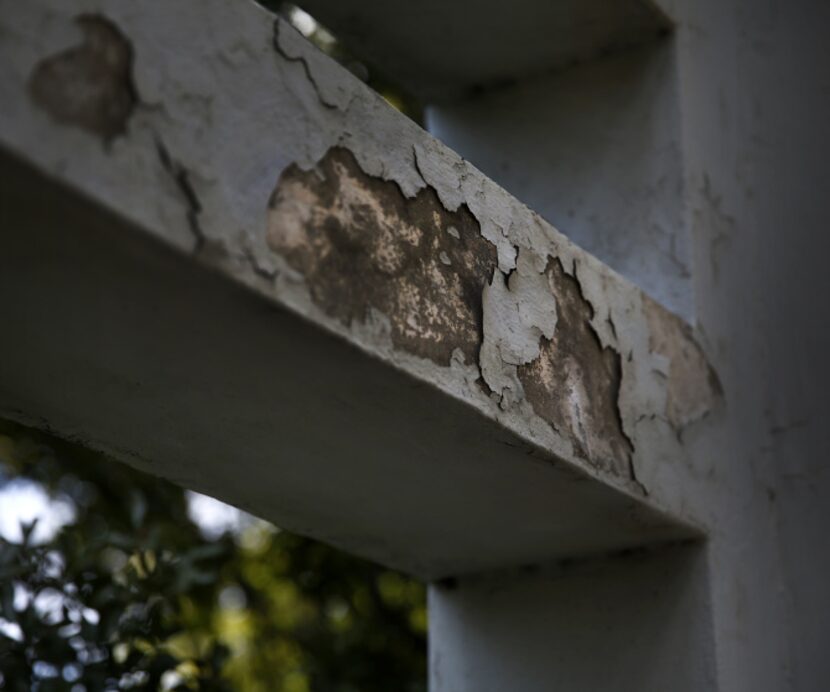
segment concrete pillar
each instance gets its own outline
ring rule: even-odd
[[[716,689],[715,643],[711,626],[706,551],[702,545],[690,544],[592,559],[563,562],[440,583],[430,588],[430,673],[432,690],[478,690],[485,692],[508,690],[611,690],[626,692],[667,690],[687,692]]]
[[[825,304],[830,282],[823,266],[830,209],[830,177],[826,170],[830,100],[826,77],[830,56],[820,28],[830,23],[827,6],[815,2],[713,3],[679,0],[660,3],[677,25],[670,39],[462,101],[433,107],[428,118],[434,133],[621,272],[690,317],[713,360],[723,387],[725,407],[683,438],[691,452],[686,501],[706,520],[707,538],[698,562],[679,568],[687,574],[678,583],[653,577],[653,591],[636,592],[637,577],[620,577],[620,561],[611,557],[602,570],[600,595],[626,588],[625,607],[581,593],[570,579],[496,575],[432,591],[433,690],[504,689],[507,679],[523,680],[521,689],[544,689],[554,679],[558,689],[633,689],[820,690],[830,686],[830,667],[821,648],[830,638],[828,556],[823,535],[828,525],[827,437],[822,431],[828,412],[826,357],[830,336]],[[707,609],[689,599],[692,592],[711,602],[711,633],[694,639]],[[668,648],[644,639],[657,619],[662,623]],[[529,624],[509,639],[500,635],[510,616]],[[652,556],[659,572],[677,564],[675,557]],[[672,617],[665,614],[662,589],[674,590]],[[590,621],[593,649],[583,645],[582,626]],[[691,639],[679,644],[673,622]],[[665,261],[670,248],[680,262]],[[684,661],[671,658],[685,650]]]

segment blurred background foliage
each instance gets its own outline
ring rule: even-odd
[[[18,540],[0,539],[0,689],[20,691],[135,689],[370,692],[384,690],[422,691],[426,689],[426,605],[423,585],[410,578],[252,519],[235,530],[208,536],[193,519],[186,491],[78,447],[11,423],[0,423],[0,482],[14,483],[24,479],[40,486],[71,515],[67,525],[45,538],[35,525],[23,526]]]

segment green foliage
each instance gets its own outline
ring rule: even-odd
[[[0,541],[0,617],[7,627],[0,630],[0,690],[73,690],[157,689],[325,691],[425,690],[425,591],[420,583],[310,540],[285,533],[263,523],[253,523],[238,534],[207,539],[189,517],[185,491],[103,457],[16,426],[0,426],[0,459],[7,474],[32,479],[74,507],[76,519],[46,543],[35,544],[31,525],[19,544]],[[19,625],[22,638],[9,632],[8,623]]]

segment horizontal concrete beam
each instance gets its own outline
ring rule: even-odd
[[[441,0],[386,0],[380,3],[369,0],[303,0],[297,3],[334,32],[354,54],[366,60],[428,102],[451,100],[482,88],[502,86],[616,50],[653,41],[671,27],[669,19],[650,0],[514,0],[508,5],[498,0],[479,0],[474,4]]]
[[[36,0],[23,5],[1,0],[0,10],[0,146],[2,165],[0,292],[8,338],[0,344],[0,415],[34,424],[348,550],[429,578],[687,537],[699,531],[682,502],[683,432],[717,403],[717,383],[688,328],[404,117],[272,15],[252,3],[206,0],[140,5],[124,0]]]

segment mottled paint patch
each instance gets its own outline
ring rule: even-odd
[[[365,320],[371,307],[388,317],[394,346],[446,366],[455,348],[461,350],[467,363],[476,363],[482,339],[482,292],[497,263],[496,248],[481,236],[478,222],[464,205],[455,212],[446,211],[432,188],[424,188],[413,198],[406,198],[396,184],[366,175],[349,150],[337,147],[330,149],[314,169],[306,172],[294,165],[284,171],[269,204],[268,246],[305,277],[312,299],[325,312],[345,324]]]
[[[591,324],[594,309],[583,296],[578,280],[566,273],[559,259],[551,259],[545,273],[557,307],[557,320],[552,339],[541,338],[539,358],[518,368],[518,374],[528,400],[537,414],[548,422],[562,435],[570,439],[576,453],[597,467],[623,475],[630,474],[633,445],[623,430],[618,405],[621,377],[621,361],[618,353],[610,347],[603,348]]]
[[[703,351],[695,340],[690,326],[679,317],[648,297],[643,296],[643,309],[649,329],[649,347],[651,351],[666,358],[668,363],[667,371],[663,373],[666,377],[666,418],[678,433],[690,423],[703,417],[711,410],[721,393],[721,386],[716,374],[709,364]]]
[[[83,33],[82,43],[41,61],[32,72],[29,83],[29,91],[34,102],[50,114],[56,121],[84,129],[109,141],[125,131],[127,122],[137,101],[132,79],[132,49],[127,39],[111,21],[98,15],[83,15],[76,20]]]

